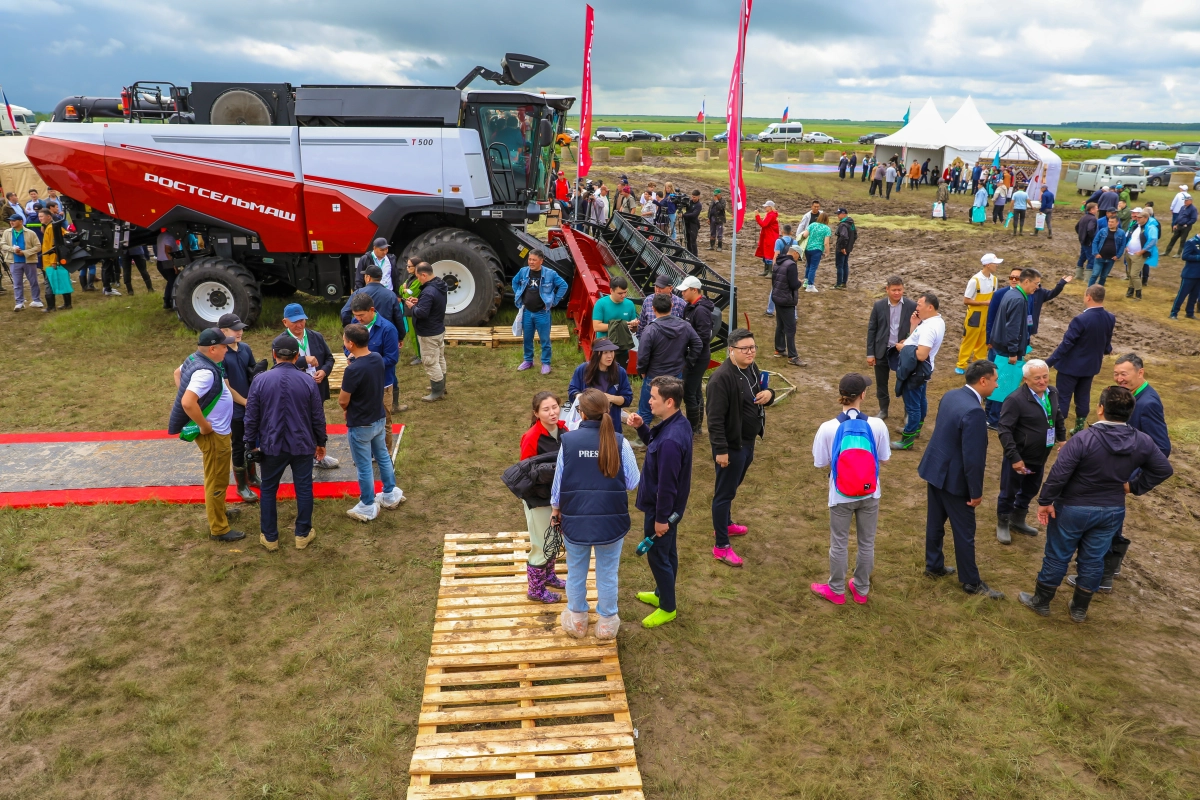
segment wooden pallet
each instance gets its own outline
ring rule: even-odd
[[[558,617],[566,604],[533,603],[525,595],[528,533],[446,534],[442,574],[416,743],[410,768],[409,800],[447,800],[451,798],[508,798],[530,800],[549,795],[598,800],[642,800],[641,781],[634,749],[634,735],[614,640],[572,639],[559,628]],[[589,572],[588,597],[596,598],[594,573]],[[565,564],[558,564],[559,576],[565,577]]]
[[[331,396],[340,392],[343,375],[349,360],[345,356],[341,351],[333,353],[334,366],[328,377]]]
[[[445,333],[445,341],[447,346],[476,345],[492,348],[504,345],[514,345],[523,343],[523,337],[512,335],[511,326],[489,327],[447,327]],[[570,339],[570,332],[567,325],[555,325],[551,327],[550,341]]]

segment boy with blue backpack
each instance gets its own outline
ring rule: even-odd
[[[847,586],[854,601],[860,604],[867,603],[874,558],[874,547],[879,507],[879,463],[890,459],[889,433],[884,421],[863,415],[861,407],[871,380],[858,373],[848,373],[841,378],[839,392],[842,411],[837,417],[822,424],[815,435],[813,446],[814,467],[831,469],[828,502],[830,510],[830,576],[827,583],[813,583],[810,588],[814,593],[836,605],[844,605]],[[856,522],[858,548],[853,578],[847,581],[849,531],[852,516]]]

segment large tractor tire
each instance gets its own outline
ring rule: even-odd
[[[253,325],[261,312],[262,296],[258,283],[250,271],[243,266],[229,259],[207,256],[193,261],[177,276],[174,286],[174,298],[176,313],[180,321],[194,331],[216,326],[222,314],[235,313],[246,325]]]
[[[416,238],[405,248],[401,258],[401,264],[410,256],[417,255],[432,266],[435,274],[447,284],[448,292],[445,323],[452,326],[468,326],[481,324],[490,321],[501,305],[503,288],[503,270],[500,260],[490,245],[478,235],[456,228],[439,228],[425,232]]]

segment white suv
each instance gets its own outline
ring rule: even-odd
[[[632,133],[624,131],[618,127],[598,127],[594,134],[595,141],[623,141],[625,142],[632,141]]]

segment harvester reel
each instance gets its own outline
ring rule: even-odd
[[[266,126],[272,124],[272,115],[269,107],[262,97],[256,93],[247,89],[233,88],[221,93],[213,103],[210,112],[211,123],[218,125],[253,125]]]

